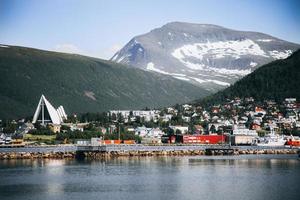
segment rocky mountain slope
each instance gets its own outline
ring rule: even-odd
[[[173,22],[167,24],[160,28],[155,29],[146,34],[135,37],[111,58],[112,61],[163,74],[172,76],[178,79],[193,83],[199,85],[208,90],[213,91],[226,87],[233,83],[242,77],[250,73],[260,66],[277,59],[282,59],[287,57],[300,47],[300,45],[287,42],[263,33],[232,30],[219,26],[207,24],[195,24],[179,22]]]

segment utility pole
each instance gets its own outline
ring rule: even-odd
[[[119,125],[118,138],[120,142],[120,124],[119,122]]]

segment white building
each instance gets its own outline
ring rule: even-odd
[[[148,136],[149,132],[150,132],[151,128],[148,128],[144,126],[140,127],[137,127],[135,130],[135,135],[137,135],[141,137],[145,137]]]
[[[191,117],[187,116],[182,116],[183,121],[186,122],[190,122],[191,121]]]
[[[126,110],[112,110],[110,111],[109,111],[111,116],[112,115],[115,114],[117,117],[119,113],[120,114],[122,115],[125,121],[126,122],[132,111],[132,117],[139,117],[144,118],[145,121],[149,121],[153,120],[156,121],[159,117],[160,110],[151,110],[147,111],[141,110],[132,110],[134,111]]]
[[[172,119],[173,115],[171,114],[166,114],[162,117],[161,117],[164,122],[168,122]]]
[[[88,125],[90,123],[75,123],[77,124],[71,123],[64,123],[60,124],[66,126],[70,128],[70,131],[78,131],[82,132],[84,131],[84,127]]]
[[[243,135],[252,136],[256,136],[258,135],[256,131],[257,130],[250,130],[246,128],[237,128],[235,124],[233,131],[233,135]]]
[[[192,109],[192,105],[186,104],[182,105],[182,106],[186,112],[187,109],[188,110]]]
[[[160,138],[163,134],[164,136],[164,132],[160,129],[158,128],[155,128],[151,129],[148,135],[150,137]]]
[[[33,124],[37,122],[39,122],[43,125],[51,123],[53,124],[60,125],[66,118],[67,120],[67,116],[64,110],[63,106],[60,106],[56,109],[52,106],[50,102],[46,99],[44,95],[42,95],[39,102],[34,115],[32,122]]]
[[[175,130],[180,130],[181,133],[184,134],[188,133],[188,126],[170,126],[168,127],[174,130],[175,133],[177,131]]]
[[[148,128],[144,126],[140,127],[137,127],[135,130],[135,135],[140,135],[138,136],[143,137],[160,138],[163,134],[164,136],[164,132],[158,128]]]

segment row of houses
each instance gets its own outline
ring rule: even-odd
[[[278,132],[282,131],[300,129],[300,105],[295,98],[288,98],[279,103],[271,100],[260,102],[256,102],[252,97],[241,99],[239,98],[229,99],[222,104],[204,107],[200,105],[191,104],[177,105],[173,107],[169,107],[159,110],[112,110],[107,113],[111,120],[107,124],[95,125],[96,130],[104,134],[109,133],[118,133],[121,125],[127,132],[131,132],[143,138],[160,139],[163,135],[172,133],[167,130],[173,130],[172,134],[179,134],[183,135],[192,134],[223,134],[255,136],[261,131],[274,130]],[[66,123],[67,116],[62,107],[55,109],[46,98],[43,94],[38,105],[32,122],[14,122],[20,125],[18,128],[19,133],[25,134],[35,128],[33,123],[47,124],[53,132],[58,132],[65,131],[66,126],[71,131],[82,131],[95,122],[86,122]],[[135,122],[138,118],[142,118],[137,125],[133,126],[132,122]],[[146,127],[147,122],[153,122],[151,127]],[[161,123],[166,123],[162,127]]]

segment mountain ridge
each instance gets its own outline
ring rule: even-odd
[[[126,45],[111,58],[111,61],[129,65],[134,67],[167,75],[199,85],[212,91],[219,90],[232,84],[237,80],[246,75],[260,66],[277,59],[285,58],[300,47],[300,45],[285,41],[269,35],[262,33],[250,31],[241,31],[230,29],[220,26],[208,24],[200,24],[180,22],[171,22],[159,28],[156,28],[147,33],[133,37]]]
[[[161,107],[187,101],[210,94],[200,88],[169,77],[154,73],[132,68],[100,59],[73,54],[54,52],[24,47],[1,45],[0,48],[0,118],[9,118],[24,117],[32,115],[41,95],[44,94],[51,103],[64,106],[68,114],[87,112],[99,112],[111,109],[138,109],[147,107]]]

